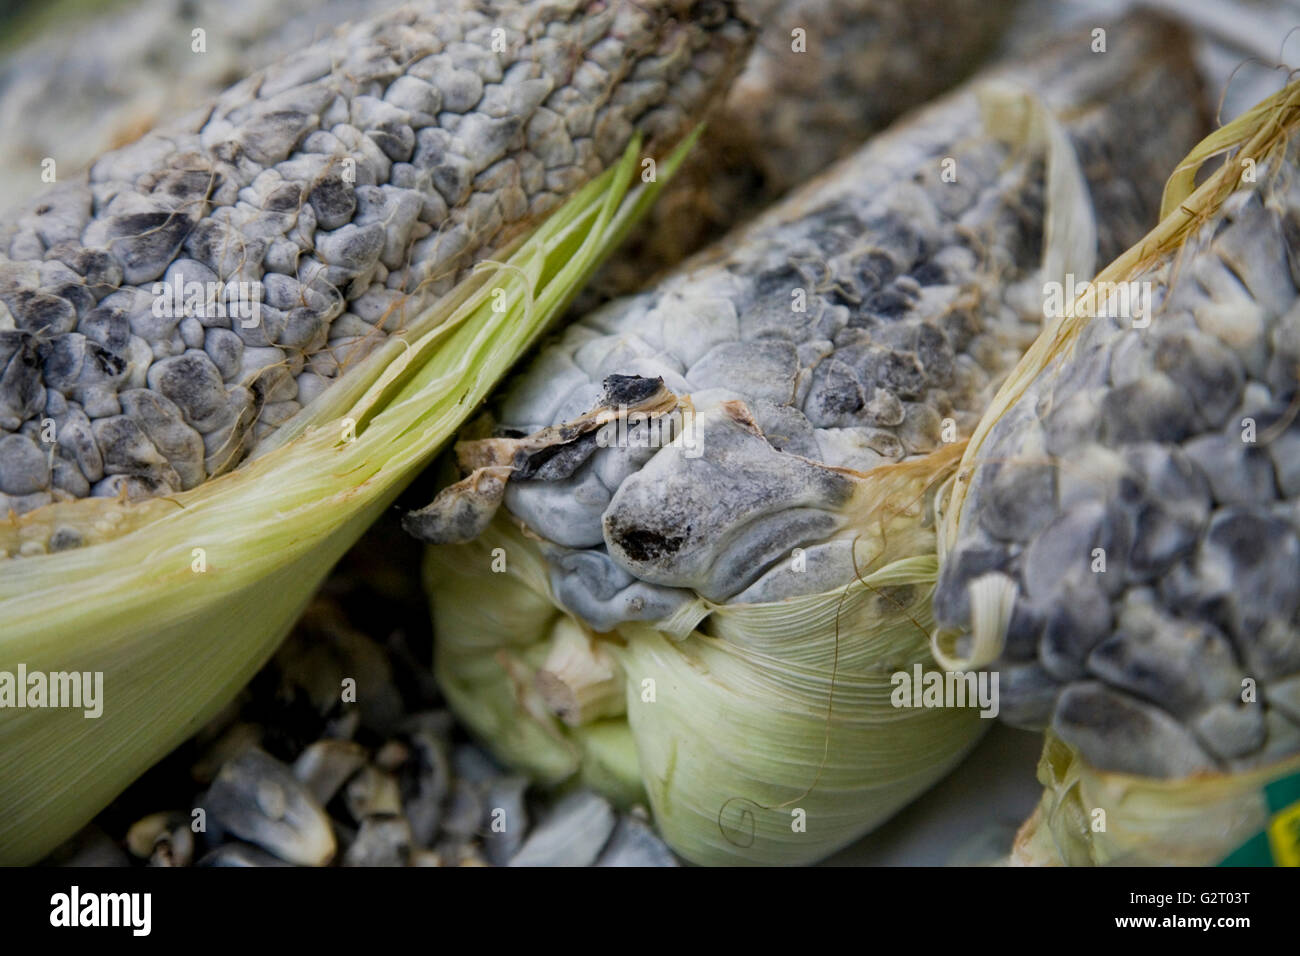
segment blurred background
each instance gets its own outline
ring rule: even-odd
[[[262,66],[323,36],[343,22],[398,5],[390,0],[4,0],[0,5],[0,210],[32,196],[41,189],[41,161],[54,156],[61,178],[81,172],[100,153],[133,140],[157,124],[185,112]],[[1300,21],[1300,0],[1022,0],[994,55],[1012,56],[1067,28],[1107,23],[1136,6],[1159,9],[1193,25],[1202,38],[1198,52],[1203,72],[1224,96],[1223,117],[1227,120],[1282,86],[1290,64],[1300,64],[1300,40],[1283,25]],[[195,26],[203,31],[202,52],[196,52]]]

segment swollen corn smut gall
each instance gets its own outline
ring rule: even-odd
[[[660,146],[684,134],[700,104],[737,68],[748,32],[727,4],[573,2],[417,4],[353,27],[248,78],[187,119],[97,160],[86,178],[53,188],[0,227],[0,426],[4,429],[0,509],[22,513],[56,501],[89,496],[147,496],[181,492],[229,469],[428,303],[451,290],[477,260],[493,255],[619,155],[638,128]]]
[[[1041,276],[1046,164],[1042,149],[1013,148],[984,131],[975,92],[970,90],[890,133],[729,243],[645,294],[609,306],[567,330],[508,393],[500,406],[502,434],[524,434],[627,400],[606,394],[608,375],[659,378],[672,393],[691,397],[701,433],[698,449],[680,441],[660,450],[630,436],[625,447],[601,448],[594,432],[565,443],[563,468],[531,473],[520,455],[503,496],[508,510],[554,548],[553,583],[566,606],[600,631],[626,620],[663,618],[695,592],[712,601],[761,602],[820,590],[852,578],[850,540],[826,541],[845,528],[854,479],[836,469],[862,471],[931,454],[941,446],[944,419],[955,422],[949,441],[968,435],[991,395],[1041,327]],[[1059,69],[1054,58],[1008,77],[1038,90],[1063,113],[1081,113],[1066,126],[1089,186],[1097,183],[1103,255],[1121,251],[1155,219],[1159,183],[1152,171],[1171,167],[1196,137],[1199,120],[1185,110],[1151,111],[1147,89],[1178,82],[1195,102],[1196,77],[1166,60],[1143,59],[1158,32],[1149,24],[1132,25],[1104,71],[1088,61]],[[795,573],[782,561],[794,547],[808,548],[808,571]],[[1142,183],[1146,193],[1110,198],[1110,182]],[[956,182],[945,182],[942,162],[955,162]],[[1141,148],[1118,150],[1120,137]]]
[[[1259,167],[1257,187],[1244,182],[1177,250],[1129,279],[1152,288],[1148,315],[1120,309],[1088,319],[990,429],[972,464],[954,547],[946,556],[933,607],[940,626],[959,633],[979,626],[975,581],[995,582],[1016,596],[1001,642],[1003,717],[1026,727],[1048,726],[1097,770],[1155,777],[1180,777],[1261,767],[1300,749],[1300,463],[1300,190],[1295,142]],[[959,653],[974,653],[969,637],[957,643]]]

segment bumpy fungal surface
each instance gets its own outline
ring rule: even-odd
[[[1149,311],[1135,311],[1117,297],[1110,315],[1098,315],[1041,371],[989,433],[976,461],[954,548],[946,559],[933,606],[940,626],[965,630],[973,624],[972,583],[995,584],[1015,594],[1000,662],[1003,717],[1025,726],[1049,725],[1097,769],[1168,778],[1261,765],[1300,749],[1300,399],[1300,191],[1295,147],[1259,170],[1259,186],[1241,189],[1173,255],[1133,278],[1152,292]]]
[[[452,288],[478,259],[494,254],[618,156],[639,128],[656,151],[686,132],[717,88],[737,69],[751,33],[727,2],[442,1],[413,4],[344,30],[246,79],[186,119],[99,159],[83,179],[57,186],[0,226],[0,511],[25,512],[54,501],[96,495],[157,495],[188,489],[228,469],[424,306]]]
[[[500,404],[503,435],[524,435],[619,403],[608,391],[619,375],[659,379],[693,408],[656,437],[648,433],[661,421],[627,421],[627,436],[613,442],[589,431],[568,439],[563,468],[532,469],[532,448],[522,446],[514,462],[484,458],[476,464],[514,465],[503,497],[510,514],[544,542],[555,599],[598,632],[628,620],[661,620],[698,595],[715,602],[762,602],[839,587],[853,579],[852,474],[929,455],[969,434],[991,394],[1041,327],[1047,151],[1042,142],[1013,144],[988,132],[987,116],[1035,91],[1059,114],[1096,206],[1102,256],[1127,247],[1155,218],[1162,177],[1199,135],[1198,86],[1163,22],[1129,21],[1104,57],[1076,56],[1063,47],[948,98],[888,133],[734,237],[726,246],[694,261],[645,294],[613,303],[569,329],[537,358]],[[791,549],[803,549],[806,566],[792,567]]]

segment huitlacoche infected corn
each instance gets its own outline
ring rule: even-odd
[[[848,152],[906,110],[945,91],[996,47],[1010,58],[1032,56],[1038,48],[1072,29],[1107,29],[1125,10],[1152,4],[1138,0],[1090,0],[984,3],[956,0],[885,2],[874,0],[760,0],[750,9],[763,29],[744,71],[710,120],[702,143],[620,255],[612,260],[577,301],[586,311],[613,295],[644,289],[647,276],[662,272]],[[1195,60],[1225,123],[1278,87],[1281,72],[1279,40],[1300,17],[1297,0],[1234,0],[1209,6],[1197,0],[1159,0],[1158,5],[1174,19],[1193,27]]]
[[[229,470],[428,303],[450,291],[479,259],[490,257],[617,157],[638,128],[660,145],[684,134],[696,106],[731,75],[747,33],[723,2],[479,4],[418,4],[345,30],[232,87],[207,109],[96,161],[85,179],[55,187],[0,227],[0,510],[23,513],[56,501],[92,496],[175,494]]]
[[[1295,318],[1300,312],[1300,193],[1296,119],[1300,88],[1293,84],[1198,145],[1169,183],[1161,225],[1099,276],[1033,346],[981,421],[953,487],[940,535],[943,569],[935,600],[935,654],[956,667],[991,666],[1002,673],[1005,716],[1018,723],[1048,727],[1039,773],[1044,798],[1017,838],[1012,860],[1023,863],[1209,865],[1225,860],[1293,860],[1295,840],[1277,803],[1300,771],[1300,642],[1296,639],[1300,601],[1300,483],[1300,365]],[[1224,163],[1193,193],[1193,177],[1203,162],[1227,153]]]
[[[512,477],[504,496],[508,509],[540,536],[566,549],[608,549],[609,559],[564,561],[556,587],[564,594],[571,579],[575,601],[595,597],[581,579],[612,561],[649,585],[656,599],[634,611],[620,602],[571,608],[600,631],[626,620],[664,618],[694,590],[710,600],[766,600],[815,589],[850,572],[846,542],[810,557],[810,573],[795,579],[782,570],[754,584],[792,546],[834,536],[851,481],[830,469],[867,470],[931,453],[942,445],[941,423],[952,416],[958,437],[968,434],[999,383],[1041,327],[1040,280],[1046,189],[1043,148],[1015,149],[986,132],[976,100],[989,86],[976,86],[886,136],[714,253],[641,296],[610,306],[565,332],[502,401],[501,434],[530,433],[601,407],[637,403],[610,375],[662,378],[669,391],[690,397],[698,413],[732,400],[744,401],[762,437],[744,422],[722,423],[694,457],[689,448],[600,448],[594,429],[545,451],[545,464]],[[1007,74],[1016,83],[1045,85],[1048,103],[1078,113],[1065,127],[1091,190],[1099,196],[1102,255],[1118,253],[1155,219],[1160,168],[1169,168],[1199,128],[1196,78],[1165,59],[1142,62],[1159,29],[1144,23],[1130,28],[1125,45],[1106,60]],[[1180,82],[1180,110],[1152,111],[1155,86]],[[1110,158],[1119,139],[1130,135],[1141,148]],[[698,479],[724,471],[729,490]],[[951,154],[957,181],[943,179],[943,162]],[[511,455],[509,439],[490,455]],[[1121,74],[1131,93],[1120,98]]]
[[[578,301],[580,305],[644,288],[648,278],[671,267],[852,150],[905,111],[940,94],[966,75],[996,41],[1016,6],[1015,0],[885,0],[756,0],[744,10],[761,28],[754,50],[734,86],[710,118],[702,142],[621,254],[613,259]]]
[[[949,769],[980,733],[974,710],[899,711],[890,705],[890,672],[927,661],[928,592],[933,583],[934,530],[926,505],[994,391],[1041,328],[1043,276],[1090,275],[1096,245],[1112,256],[1154,223],[1163,176],[1201,132],[1200,88],[1176,29],[1157,19],[1134,19],[1113,27],[1109,53],[1090,56],[1086,37],[1063,43],[1027,65],[994,72],[897,126],[738,234],[642,295],[614,303],[572,327],[541,354],[499,403],[499,437],[461,443],[457,452],[468,477],[406,520],[411,531],[437,542],[478,541],[432,548],[427,571],[438,640],[438,674],[455,710],[506,759],[552,781],[576,773],[626,796],[645,786],[669,843],[695,862],[815,860],[883,820]],[[807,833],[790,826],[791,807],[808,814]]]
[[[1300,751],[1300,400],[1300,183],[1294,143],[1268,158],[1175,249],[1123,279],[1105,313],[1074,328],[1014,401],[1000,412],[966,466],[959,525],[933,603],[939,626],[963,632],[988,628],[963,644],[981,667],[997,652],[1005,719],[1030,728],[1048,726],[1096,769],[1169,779],[1255,768]],[[1000,598],[1009,602],[1006,617],[996,622],[986,608]]]

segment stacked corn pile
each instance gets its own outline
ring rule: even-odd
[[[25,444],[20,450],[15,444],[13,460],[37,471],[22,487],[34,489],[19,500],[8,502],[17,510],[27,512],[34,510],[42,511],[32,521],[18,544],[29,552],[37,552],[43,547],[65,548],[89,540],[83,530],[64,526],[53,527],[36,525],[36,521],[44,521],[48,514],[41,510],[50,498],[58,498],[90,492],[100,497],[123,491],[133,497],[163,494],[197,485],[227,469],[250,450],[261,451],[276,447],[285,440],[284,436],[302,430],[296,417],[300,406],[311,404],[313,398],[327,390],[341,371],[351,366],[369,350],[377,348],[384,339],[384,334],[405,327],[409,314],[418,312],[421,296],[428,291],[427,283],[436,283],[432,293],[444,292],[458,276],[455,272],[455,257],[467,231],[472,242],[481,242],[483,237],[477,234],[481,225],[492,228],[495,224],[490,217],[498,214],[490,196],[486,195],[497,182],[474,182],[475,190],[468,189],[464,181],[481,166],[492,166],[501,145],[498,141],[506,138],[512,123],[528,123],[529,145],[538,147],[535,151],[527,150],[517,158],[526,178],[531,176],[537,164],[528,165],[533,159],[533,152],[540,152],[549,182],[569,171],[563,169],[566,159],[573,160],[569,144],[560,142],[563,137],[556,137],[556,123],[543,121],[554,117],[546,107],[539,109],[532,99],[544,93],[538,89],[542,81],[531,82],[527,71],[515,70],[525,75],[510,78],[525,81],[520,86],[527,91],[518,104],[503,99],[504,107],[516,107],[515,114],[508,114],[501,123],[488,124],[491,128],[485,132],[483,125],[475,122],[479,118],[471,115],[464,131],[458,129],[460,119],[454,114],[464,99],[467,109],[475,100],[481,107],[486,101],[477,101],[483,83],[490,83],[499,77],[483,76],[478,89],[474,89],[474,77],[452,71],[430,76],[420,70],[418,64],[411,77],[401,77],[392,86],[403,86],[402,92],[408,99],[414,97],[420,101],[417,105],[428,111],[429,117],[435,114],[439,125],[459,135],[455,144],[461,156],[445,157],[441,151],[447,136],[435,137],[431,131],[417,128],[417,143],[410,156],[398,155],[388,157],[395,160],[393,174],[403,178],[401,189],[395,191],[377,179],[375,187],[367,183],[355,190],[348,189],[348,183],[335,182],[336,176],[325,182],[312,181],[309,203],[314,213],[320,213],[341,220],[324,224],[346,230],[352,225],[367,226],[370,232],[377,234],[379,223],[386,229],[385,248],[374,275],[351,276],[337,269],[313,282],[301,282],[303,259],[313,275],[320,276],[320,270],[312,270],[311,251],[307,243],[299,243],[300,248],[295,250],[282,243],[277,247],[273,236],[265,254],[269,270],[266,284],[275,297],[270,306],[272,310],[293,311],[305,296],[326,299],[324,303],[312,301],[311,305],[326,305],[329,312],[341,311],[346,297],[348,314],[336,317],[328,314],[324,317],[330,324],[330,332],[323,344],[326,348],[321,350],[315,342],[286,342],[287,335],[277,333],[275,329],[265,334],[249,333],[259,340],[249,349],[243,325],[226,323],[224,328],[212,329],[206,326],[212,323],[199,322],[197,315],[186,316],[177,323],[153,323],[159,328],[150,328],[151,337],[142,337],[154,352],[160,348],[158,343],[170,336],[171,342],[161,348],[184,360],[156,372],[156,382],[143,382],[148,388],[117,390],[129,391],[132,405],[125,409],[127,415],[115,417],[128,420],[114,423],[133,442],[130,455],[122,448],[123,438],[114,448],[113,461],[104,469],[96,469],[95,452],[104,450],[90,442],[85,456],[91,469],[79,468],[85,481],[78,481],[62,461],[58,461],[61,483],[55,483],[53,472],[47,478],[36,465],[34,456],[28,453]],[[938,40],[935,18],[923,15],[925,11],[907,11],[900,5],[886,5],[865,20],[858,16],[860,4],[843,3],[789,4],[780,30],[789,33],[787,21],[804,24],[813,31],[813,45],[829,43],[842,46],[861,41],[865,58],[846,70],[844,58],[826,56],[817,49],[805,62],[820,64],[818,75],[830,77],[825,84],[802,74],[802,83],[791,86],[789,82],[791,73],[770,56],[756,58],[750,65],[742,101],[755,105],[762,104],[769,113],[774,97],[785,120],[770,132],[762,134],[766,140],[763,150],[748,157],[748,161],[757,162],[764,156],[771,157],[780,152],[790,160],[798,159],[803,164],[824,163],[842,146],[810,149],[801,141],[802,133],[790,128],[790,122],[799,112],[798,108],[815,108],[811,110],[817,117],[822,139],[833,137],[842,143],[862,136],[882,118],[898,111],[910,103],[928,96],[963,69],[976,50],[998,29],[1000,17],[973,16],[973,4],[946,0],[937,6],[951,9],[945,12],[959,13],[969,21],[972,28],[963,33],[971,38],[960,57],[953,52],[945,59],[943,68],[936,69],[920,56],[913,40],[918,34],[928,37],[926,49],[931,49]],[[257,259],[263,253],[260,248],[249,250],[243,248],[244,235],[237,235],[239,247],[219,266],[208,260],[212,254],[205,248],[206,255],[197,255],[187,246],[177,260],[171,263],[164,277],[168,286],[179,286],[181,281],[198,282],[206,289],[213,279],[224,280],[231,270],[222,267],[233,265],[235,260]],[[400,259],[404,247],[419,242],[422,248],[413,250],[413,259],[429,259],[424,253],[429,246],[445,253],[445,259],[423,266],[416,279],[408,279],[403,285],[396,282],[394,263],[386,260],[396,257]],[[408,208],[392,208],[397,200],[411,199],[411,185],[418,189],[425,185],[425,196],[417,197],[425,208],[430,206],[441,196],[447,200],[451,213],[444,216],[445,210],[439,210],[415,223],[412,236],[408,239],[402,230],[409,224]],[[195,459],[201,454],[198,444],[185,428],[196,416],[187,416],[192,409],[200,407],[213,413],[212,417],[222,417],[216,432],[199,435],[204,439],[203,454],[214,449],[218,457],[205,454],[202,463]],[[475,54],[483,51],[465,50],[466,44],[460,43],[450,68],[469,67],[469,72],[491,73],[491,64]],[[127,314],[128,322],[143,311],[143,296],[124,293],[101,304]],[[605,127],[600,121],[607,118],[598,114],[596,123],[587,122],[586,126],[594,129],[592,140],[606,147],[618,144],[625,131],[618,127]],[[632,74],[616,92],[616,97],[627,90],[638,89],[644,97],[646,84],[656,82],[650,70],[638,62]],[[704,4],[694,13],[709,29],[720,29],[727,26],[724,8]],[[582,94],[592,100],[607,94],[601,84],[599,70],[581,79]],[[142,437],[137,423],[130,420],[143,402],[155,421],[153,430]],[[216,379],[208,365],[216,363],[226,392],[225,405],[236,405],[235,413],[222,416],[218,411],[223,399],[215,389]],[[76,424],[83,427],[74,434],[80,436],[86,429],[93,435],[103,434],[111,438],[109,425],[98,421],[91,410],[93,420],[82,423],[78,417]],[[600,62],[602,67],[616,73],[626,68],[618,62],[618,48],[602,50]],[[844,95],[837,98],[838,106],[825,102],[818,106],[814,103],[814,89],[819,95],[828,84],[842,91]],[[102,397],[104,411],[115,411],[111,404],[117,382],[98,383],[97,393]],[[661,130],[666,140],[673,127],[672,117],[654,116],[653,111],[649,122],[640,124],[653,134],[657,122],[666,129]],[[105,47],[102,56],[83,66],[87,75],[100,69],[115,55],[116,47]],[[841,124],[829,121],[828,110],[839,111],[834,118],[843,118],[846,109],[856,117],[859,112],[876,118],[865,122],[857,120]],[[675,60],[662,67],[668,77],[680,84],[686,79],[680,72],[682,65],[680,58],[674,53]],[[587,26],[588,36],[584,35],[582,42],[590,42],[590,37],[598,37],[603,24],[610,18],[602,9],[602,16],[593,19]],[[261,44],[250,51],[241,51],[240,55],[250,60],[261,55],[262,48],[274,47],[276,33],[263,38]],[[748,187],[749,175],[740,178],[745,184],[744,203],[729,200],[720,205],[751,206],[759,199]],[[721,75],[728,65],[723,57],[723,63],[705,61],[700,64],[700,73],[712,80],[711,69]],[[316,144],[315,153],[339,154],[338,146],[323,135],[311,134],[324,141]],[[684,83],[684,92],[670,88],[665,95],[678,99],[689,98],[700,84]],[[494,166],[492,180],[510,179],[512,157],[503,173],[500,162]],[[469,230],[463,229],[456,219],[463,211],[456,207],[458,202],[470,207],[467,215]],[[747,121],[748,135],[755,138],[768,123]],[[296,283],[281,280],[285,265],[294,265]],[[227,50],[231,45],[223,33],[222,38],[210,37],[216,49]],[[82,411],[85,405],[79,393],[70,404],[73,416]],[[862,94],[882,86],[890,87],[889,96],[874,95],[868,98]],[[140,354],[138,365],[147,364],[148,358],[140,344],[132,341],[130,345]],[[201,72],[188,78],[193,87],[200,87],[208,75]],[[156,454],[146,449],[143,438],[153,442],[163,442]],[[51,80],[47,71],[35,71],[38,76],[44,75],[49,82],[42,88],[44,95],[50,95]],[[76,155],[77,144],[62,143],[60,156],[67,152]],[[86,37],[83,30],[71,44],[74,49],[85,45]],[[565,186],[576,184],[578,175],[566,175],[559,181]],[[249,233],[245,222],[236,222],[236,228],[226,233]],[[22,99],[24,86],[9,90],[10,98]],[[145,99],[151,90],[149,83],[135,87]],[[350,224],[342,220],[354,211],[349,205],[355,200],[358,209]],[[529,208],[532,214],[545,209],[545,202],[537,202]],[[485,111],[495,118],[502,106],[486,106]],[[840,28],[851,23],[854,31],[849,37],[843,36]],[[177,406],[175,400],[183,391],[188,404],[183,407]],[[466,170],[463,156],[468,156],[478,167]],[[57,85],[71,82],[65,71],[61,71]],[[757,13],[766,20],[772,11],[770,5]],[[558,15],[553,11],[538,14],[539,21]],[[777,167],[787,165],[783,160],[768,172],[769,179],[775,176]],[[575,144],[580,149],[591,146],[591,141],[578,140]],[[523,60],[535,51],[528,49],[517,54]],[[74,222],[64,231],[73,232],[83,224]],[[574,127],[573,118],[561,114],[560,119]],[[115,288],[115,295],[121,291],[112,280],[103,284]],[[437,102],[428,101],[430,97],[437,99],[445,90],[447,97]],[[773,42],[774,30],[769,27],[768,46]],[[92,362],[101,357],[92,345]],[[341,333],[348,329],[353,335],[335,336],[335,330]],[[48,541],[41,538],[41,531],[50,531]],[[41,489],[40,477],[46,477],[46,490]],[[490,99],[495,91],[489,86],[485,95]],[[291,25],[300,32],[304,24],[299,22]],[[94,316],[101,325],[104,321],[103,313]],[[457,195],[452,197],[446,195],[448,189],[456,190]],[[270,15],[286,16],[288,11],[282,10]],[[391,87],[384,97],[386,102],[394,91]],[[329,268],[334,265],[327,260],[319,264]],[[339,286],[345,286],[345,295],[338,295]],[[427,189],[430,175],[434,180],[432,189]],[[285,186],[286,195],[293,192],[290,184]],[[270,316],[276,322],[281,318],[271,311]],[[339,354],[340,347],[351,350],[343,355]],[[110,513],[109,520],[118,520],[117,514]],[[65,128],[72,124],[58,123],[57,128]],[[510,84],[502,80],[502,89],[508,89]],[[147,104],[136,104],[135,108],[143,110]],[[737,107],[732,107],[732,116],[738,116]],[[102,23],[97,28],[102,30],[111,28]],[[119,337],[126,340],[126,334],[119,329]],[[252,232],[261,234],[261,226],[257,226]],[[396,146],[400,154],[403,148],[399,141]],[[304,318],[300,313],[297,320],[300,325]],[[202,386],[208,387],[205,392],[196,391]],[[33,433],[32,427],[28,424],[28,435]],[[410,158],[409,165],[399,161]],[[489,219],[485,225],[479,222],[484,218]],[[33,381],[32,391],[40,384]],[[185,224],[177,224],[177,229],[185,228]],[[428,242],[420,243],[423,237],[428,237]],[[33,81],[27,76],[29,89]],[[359,317],[366,325],[355,322]],[[296,384],[296,395],[290,396]],[[246,434],[250,423],[252,434]],[[37,56],[34,50],[28,59]],[[618,110],[603,108],[610,113]],[[372,124],[363,122],[361,128]],[[208,224],[200,222],[200,229]],[[704,102],[702,94],[698,102]],[[365,117],[373,121],[377,117]],[[476,253],[482,254],[484,247]]]
[[[1017,853],[1025,862],[1214,864],[1263,831],[1273,815],[1268,788],[1300,772],[1300,287],[1300,183],[1297,164],[1300,87],[1293,85],[1206,141],[1171,181],[1165,219],[1156,231],[1110,266],[1042,336],[985,415],[965,454],[944,526],[944,565],[935,598],[938,655],[958,668],[994,666],[1001,674],[1005,718],[1051,731],[1039,774],[1047,789],[1040,810],[1021,835]],[[1275,859],[1297,861],[1294,839],[1276,818],[1271,829]],[[1193,175],[1201,160],[1226,151],[1224,166],[1193,194]]]
[[[659,180],[625,196],[642,131],[666,178],[683,153],[666,154],[737,68],[746,33],[726,5],[553,3],[400,10],[241,82],[201,114],[95,163],[85,181],[47,195],[0,229],[0,335],[11,335],[1,395],[0,489],[11,512],[0,601],[17,627],[0,660],[106,669],[121,700],[96,731],[36,712],[0,727],[0,744],[17,769],[0,794],[18,812],[0,828],[0,855],[29,860],[104,803],[197,721],[219,713],[171,808],[139,820],[119,803],[100,824],[150,863],[672,863],[642,819],[646,803],[672,850],[695,862],[811,862],[879,824],[954,766],[988,725],[973,708],[900,706],[896,679],[998,662],[984,715],[1051,729],[1040,775],[1049,789],[1016,846],[1022,862],[1216,861],[1269,821],[1263,789],[1296,772],[1292,448],[1296,372],[1288,336],[1291,93],[1206,140],[1172,183],[1155,233],[1160,184],[1208,125],[1192,34],[1153,16],[1106,23],[923,109],[753,223],[648,289],[589,315],[547,346],[456,447],[460,479],[405,524],[426,541],[441,691],[489,757],[456,736],[433,688],[397,678],[419,660],[360,615],[323,598],[238,704],[221,711],[296,618],[323,575],[568,301],[659,192]],[[927,9],[834,2],[756,4],[768,30],[694,174],[598,290],[629,287],[810,173],[903,105],[941,89],[997,34],[999,21],[955,0],[933,7],[975,21],[958,45],[936,39]],[[1044,292],[1070,288],[1119,255],[1102,277],[1156,288],[1148,337],[1074,306],[1042,331]],[[828,46],[871,35],[864,57],[789,71],[796,26],[817,19]],[[1192,169],[1226,146],[1240,151],[1192,197]],[[1109,579],[1075,573],[1080,543],[1112,560]],[[544,809],[501,764],[568,795]],[[1232,417],[1263,431],[1266,450],[1234,451]],[[855,103],[845,93],[896,79],[898,96]],[[54,592],[71,588],[106,600],[51,611]],[[367,682],[360,704],[337,699],[341,673]],[[708,213],[696,227],[671,229],[684,207]],[[248,322],[243,287],[266,294]],[[213,827],[196,839],[190,817],[201,809]],[[138,788],[124,803],[158,809]],[[299,732],[286,699],[310,715]]]
[[[1091,55],[1085,33],[1018,67],[996,70],[900,124],[728,240],[642,295],[616,302],[576,324],[538,357],[498,405],[498,434],[457,446],[463,478],[406,524],[435,543],[426,570],[437,634],[437,672],[454,710],[508,762],[550,782],[579,778],[625,801],[646,795],[671,846],[694,862],[805,862],[820,858],[886,819],[957,763],[987,725],[972,708],[900,709],[892,705],[893,674],[931,666],[927,638],[929,594],[935,579],[933,498],[997,387],[1042,328],[1042,282],[1091,274],[1094,254],[1116,255],[1155,221],[1162,178],[1201,134],[1200,86],[1176,27],[1155,18],[1117,24],[1107,54]]]

